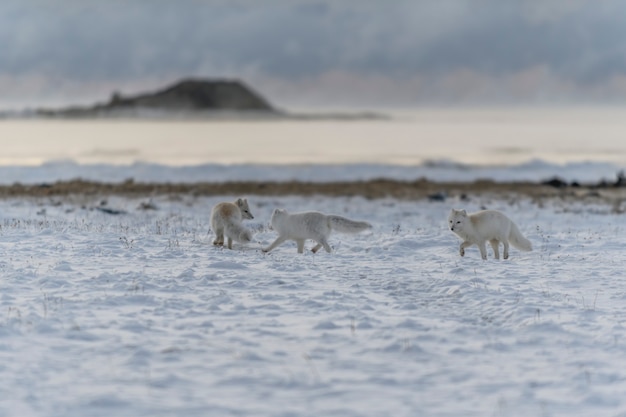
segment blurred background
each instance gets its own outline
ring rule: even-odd
[[[113,91],[131,93],[158,88],[188,76],[241,78],[280,108],[333,107],[393,107],[520,104],[527,105],[622,105],[626,100],[626,2],[617,0],[264,0],[5,0],[0,3],[0,109],[89,103],[109,97]]]
[[[535,170],[537,160],[559,165],[584,161],[607,162],[601,171],[613,173],[626,165],[626,5],[624,0],[176,0],[3,0],[0,4],[0,110],[6,112],[107,102],[115,91],[126,96],[156,91],[188,77],[241,80],[277,108],[288,111],[339,111],[370,110],[393,116],[387,119],[243,122],[239,120],[221,123],[100,123],[4,121],[0,124],[0,140],[4,146],[0,165],[34,165],[52,161],[128,164],[139,161],[170,165],[225,164],[377,163],[397,165],[431,165],[437,161],[483,166],[525,164]]]

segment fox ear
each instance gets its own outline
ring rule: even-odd
[[[238,198],[236,202],[238,206],[241,206],[243,204],[243,200],[240,198]]]
[[[464,216],[468,215],[467,214],[466,210],[465,209],[461,209],[463,210],[460,210],[460,214]]]

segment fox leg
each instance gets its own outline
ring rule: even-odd
[[[493,250],[495,259],[499,259],[499,244],[498,240],[494,239],[492,240],[490,240],[490,244]]]
[[[487,259],[486,242],[484,241],[478,244],[479,249],[481,254],[482,259],[485,260]]]
[[[467,241],[465,241],[460,244],[460,248],[459,252],[462,257],[465,255],[465,248],[466,248],[472,245],[473,244]]]
[[[509,244],[508,240],[505,240],[502,242],[504,247],[503,253],[503,257],[504,259],[508,259],[509,257]]]
[[[278,246],[283,243],[287,240],[287,238],[279,236],[275,241],[266,248],[263,248],[262,251],[266,253],[269,252]]]
[[[297,245],[297,249],[298,253],[303,253],[304,251],[304,243],[305,243],[304,239],[298,239],[300,240],[296,240]]]
[[[224,244],[224,230],[222,229],[215,229],[216,237],[214,241],[213,242],[214,245],[221,246]]]
[[[232,249],[232,238],[230,237],[227,238],[227,243],[228,249]]]
[[[313,248],[312,247],[312,252],[315,253],[323,246],[326,251],[326,252],[330,253],[333,251],[332,250],[325,238],[322,238],[316,241],[319,243]]]

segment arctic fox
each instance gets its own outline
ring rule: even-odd
[[[516,225],[509,218],[499,211],[491,210],[487,210],[481,211],[468,215],[465,210],[458,210],[452,209],[448,218],[450,230],[459,236],[463,241],[460,245],[460,255],[464,256],[465,252],[465,248],[475,244],[479,247],[482,259],[487,259],[486,242],[488,241],[492,246],[495,258],[499,260],[499,243],[502,243],[504,247],[503,258],[508,260],[509,254],[509,243],[519,250],[526,251],[532,251],[532,243],[523,236]]]
[[[239,198],[234,203],[226,202],[219,203],[213,207],[211,214],[211,226],[216,235],[213,245],[224,246],[224,238],[227,237],[227,247],[232,250],[232,240],[244,243],[252,241],[252,233],[242,225],[242,219],[252,219],[254,218],[249,209],[248,200]]]
[[[271,218],[271,228],[279,234],[278,238],[266,248],[263,249],[264,252],[269,252],[281,244],[288,240],[294,240],[297,244],[298,253],[303,253],[304,249],[304,243],[306,239],[312,239],[318,243],[311,249],[314,254],[322,247],[330,254],[331,250],[327,240],[332,230],[344,233],[357,233],[372,227],[368,222],[356,221],[335,215],[329,215],[314,211],[289,214],[285,209],[275,209]]]

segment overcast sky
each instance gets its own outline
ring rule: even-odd
[[[0,108],[90,102],[107,99],[113,90],[131,93],[157,88],[187,76],[241,78],[278,106],[340,105],[375,106],[405,106],[434,104],[567,103],[626,103],[626,1],[620,0],[163,0],[1,0],[0,5]]]

